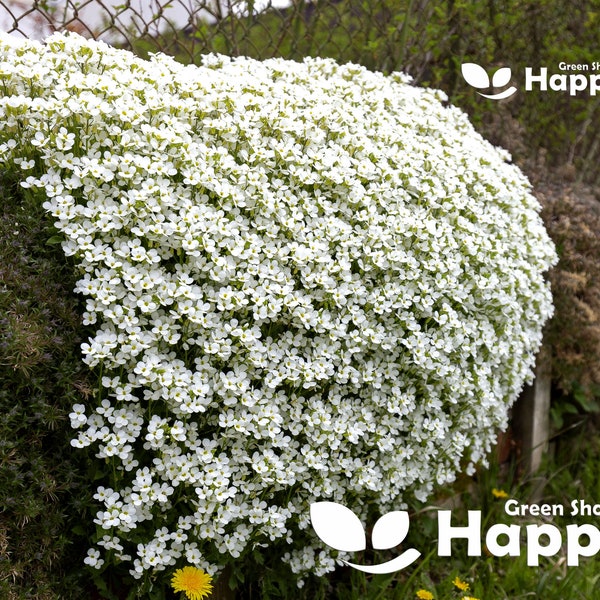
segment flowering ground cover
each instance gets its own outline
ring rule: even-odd
[[[160,54],[146,62],[127,52],[75,36],[55,35],[44,44],[1,38],[0,163],[52,216],[64,251],[81,274],[75,290],[87,298],[82,323],[96,331],[82,347],[85,362],[99,374],[94,402],[76,403],[71,414],[75,447],[92,447],[106,477],[97,490],[97,537],[85,561],[100,570],[121,561],[149,590],[155,573],[190,564],[211,573],[264,547],[275,548],[294,574],[332,572],[338,554],[322,547],[309,528],[309,504],[322,498],[342,503],[361,516],[426,499],[433,489],[484,459],[525,380],[530,379],[543,325],[553,310],[544,273],[556,258],[525,178],[504,153],[480,138],[461,111],[445,105],[442,93],[416,88],[400,73],[387,77],[356,66],[314,59],[301,63],[206,56],[200,67],[182,65]]]

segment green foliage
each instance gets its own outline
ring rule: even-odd
[[[558,394],[554,397],[550,411],[550,415],[554,429],[559,431],[579,423],[585,415],[594,414],[600,412],[600,390],[595,386],[590,390],[584,390],[578,382],[574,382],[572,393],[566,395]]]
[[[41,207],[30,204],[4,181],[0,186],[4,202],[0,219],[0,245],[3,249],[0,270],[0,413],[0,597],[14,599],[27,598],[38,599],[55,598],[59,589],[61,598],[85,598],[85,578],[81,568],[87,542],[80,534],[89,535],[80,524],[84,515],[89,518],[89,500],[84,468],[80,454],[73,453],[68,441],[72,436],[68,415],[72,405],[90,391],[81,363],[78,346],[81,333],[78,313],[72,294],[73,270],[65,265],[60,248],[43,245],[49,234],[48,223]]]
[[[538,195],[544,207],[542,215],[549,233],[555,242],[560,254],[560,263],[550,274],[555,306],[555,316],[549,324],[546,337],[548,344],[552,349],[552,372],[559,391],[555,395],[552,414],[555,424],[559,429],[570,424],[577,415],[596,413],[599,409],[600,386],[600,207],[590,187],[567,185],[560,183],[547,182],[538,184]]]

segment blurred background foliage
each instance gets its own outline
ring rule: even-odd
[[[600,404],[600,98],[586,92],[524,91],[524,69],[546,67],[550,73],[560,73],[559,62],[591,65],[600,61],[600,0],[551,1],[467,0],[293,0],[276,8],[268,2],[230,0],[112,1],[0,2],[0,22],[6,31],[34,37],[55,29],[70,29],[91,37],[99,37],[143,55],[161,50],[186,63],[198,62],[201,54],[211,52],[264,58],[279,56],[300,61],[304,56],[325,56],[387,72],[400,70],[411,74],[416,84],[444,89],[451,102],[466,111],[479,131],[494,143],[507,148],[531,180],[543,208],[542,216],[560,254],[560,263],[550,275],[557,311],[546,333],[552,353],[553,385],[552,416],[556,430],[590,436]],[[0,411],[0,597],[10,599],[99,598],[81,565],[92,532],[85,529],[94,512],[91,464],[83,451],[72,452],[68,414],[73,403],[85,401],[93,391],[93,381],[81,362],[79,345],[87,336],[80,323],[80,302],[72,293],[75,277],[59,246],[47,244],[54,231],[42,208],[29,202],[7,173],[0,173],[0,190],[3,200],[0,230]],[[376,582],[331,579],[300,591],[288,589],[284,576],[271,566],[277,557],[262,557],[254,579],[238,583],[245,591],[240,597],[330,597],[332,585],[347,598],[393,597]],[[501,67],[510,67],[518,93],[501,102],[482,98],[461,76],[460,65],[474,61],[491,73]],[[423,570],[414,581],[444,586],[459,567],[486,572],[487,566],[468,560],[462,565],[450,563],[446,574]],[[120,579],[105,584],[104,597],[126,597],[126,586]],[[491,487],[501,485],[502,474],[478,483],[478,495],[488,498]],[[598,444],[584,452],[586,464],[598,459]],[[169,6],[186,6],[178,21],[170,17]],[[554,581],[555,567],[539,573],[540,581]],[[578,489],[579,497],[597,498],[597,489]],[[411,591],[411,581],[395,579],[390,584]],[[87,19],[85,9],[97,4],[100,9]],[[497,590],[491,598],[510,597]],[[532,576],[526,568],[514,576]]]

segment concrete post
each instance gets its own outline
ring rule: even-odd
[[[540,466],[543,456],[547,450],[550,436],[551,360],[550,349],[543,345],[537,357],[535,372],[536,376],[533,385],[526,386],[513,408],[513,429],[516,440],[520,448],[525,472],[532,475]]]

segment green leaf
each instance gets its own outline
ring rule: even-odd
[[[563,412],[571,414],[578,414],[579,411],[575,405],[570,403],[565,403],[563,407],[562,408]]]
[[[552,421],[553,422],[556,429],[561,429],[563,427],[564,421],[563,417],[562,416],[561,411],[555,408],[551,408],[550,413]]]
[[[64,240],[64,236],[60,235],[54,235],[49,238],[46,242],[47,245],[54,245],[62,243]]]
[[[588,395],[581,389],[577,389],[573,394],[574,399],[576,400],[583,409],[585,411],[589,413],[594,413],[599,411],[600,407],[597,402],[593,399],[588,398]]]
[[[78,524],[71,528],[71,531],[75,534],[79,536],[83,536],[87,535],[87,533],[85,529],[84,529],[82,525]]]

